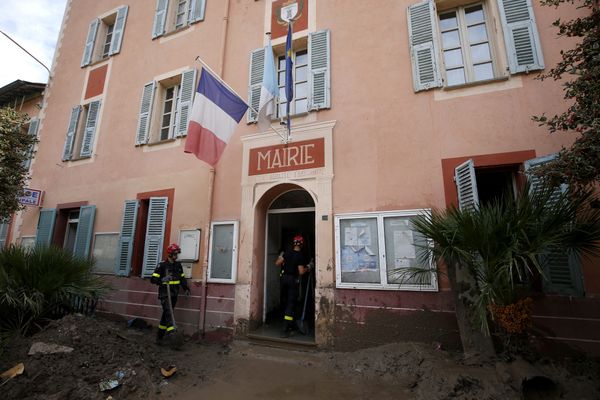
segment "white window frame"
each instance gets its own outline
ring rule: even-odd
[[[107,23],[102,20],[100,24],[105,25],[105,29],[104,42],[102,43],[100,59],[105,59],[109,57],[110,49],[111,46],[113,33],[115,25],[115,21],[111,23]]]
[[[397,217],[415,217],[419,215],[431,215],[431,209],[413,209],[411,210],[405,210],[378,212],[348,213],[340,214],[335,215],[335,246],[336,268],[336,288],[345,289],[362,289],[416,291],[431,292],[438,291],[438,284],[436,270],[434,260],[430,258],[430,265],[432,266],[431,281],[431,285],[411,284],[395,284],[387,282],[387,273],[385,243],[384,218]],[[340,224],[342,220],[361,219],[373,219],[374,217],[377,221],[379,261],[379,268],[381,283],[358,283],[342,282],[341,257],[341,237]],[[428,245],[433,247],[433,242],[428,239]]]
[[[181,82],[167,87],[159,83],[162,94],[161,105],[161,110],[158,129],[158,133],[156,138],[156,142],[162,142],[175,138],[175,133],[177,117],[177,111],[180,99],[180,88]],[[165,127],[163,124],[163,120],[166,114],[170,114],[170,118],[167,138],[162,138],[162,132]],[[169,99],[172,103],[170,112],[166,113],[164,108],[167,101],[167,94],[170,89],[173,89],[173,95],[171,99]]]
[[[237,277],[237,262],[239,230],[239,221],[235,220],[228,221],[211,222],[210,237],[208,252],[209,252],[208,265],[207,282],[216,283],[226,283],[235,284]],[[232,251],[231,278],[229,279],[215,278],[211,277],[213,256],[212,251],[214,235],[214,227],[221,225],[233,225],[233,236]]]
[[[494,23],[486,1],[472,3],[459,5],[459,6],[437,12],[436,19],[437,17],[438,31],[437,38],[441,55],[441,64],[443,69],[442,73],[444,78],[444,87],[458,87],[464,85],[475,84],[492,80],[498,78],[497,69],[498,60],[497,59],[493,33],[490,29],[490,25]],[[465,9],[477,6],[482,6],[485,28],[487,37],[487,41],[474,43],[477,45],[484,43],[488,44],[490,55],[490,61],[482,62],[477,64],[483,64],[491,62],[493,76],[489,79],[475,80],[474,64],[471,55],[471,44],[468,39],[468,27],[465,16]],[[448,69],[445,64],[443,40],[442,37],[443,33],[450,30],[442,30],[440,22],[440,16],[451,12],[455,13],[457,20],[457,29],[459,34],[460,46],[462,57],[462,68],[464,68],[465,82],[457,84],[449,85],[447,75]],[[455,66],[449,69],[456,69]]]
[[[293,52],[293,73],[294,95],[290,109],[290,117],[309,113],[309,108],[308,100],[310,93],[309,79],[310,73],[309,67],[308,48],[300,49]],[[286,118],[285,112],[280,112],[281,106],[285,111],[285,105],[287,104],[287,100],[283,101],[285,97],[285,89],[286,85],[281,83],[280,79],[281,73],[285,77],[286,72],[285,67],[281,68],[280,69],[281,61],[285,62],[285,55],[277,55],[276,59],[277,61],[276,69],[279,91],[280,95],[277,100],[276,119],[282,119]],[[299,113],[296,112],[296,102],[299,100],[296,95],[296,86],[300,83],[305,83],[307,88],[305,97],[299,98],[306,101],[306,110]],[[305,80],[298,82],[296,78],[298,67],[305,67],[307,71]],[[306,59],[306,63],[301,65],[296,64],[297,53],[301,52],[305,53]]]

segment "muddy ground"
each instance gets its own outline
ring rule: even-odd
[[[13,339],[0,356],[0,373],[20,363],[24,364],[24,373],[0,384],[1,399],[69,400],[90,399],[224,399],[373,399],[579,399],[600,400],[600,361],[540,358],[533,364],[520,360],[495,362],[483,365],[470,363],[457,354],[423,344],[409,343],[393,344],[347,353],[276,348],[242,341],[226,345],[205,343],[187,338],[182,350],[178,351],[154,343],[155,331],[151,329],[128,328],[126,323],[73,315],[52,323],[34,337]],[[69,346],[72,352],[28,355],[33,343]],[[175,365],[178,371],[168,378],[162,377],[160,369]],[[118,387],[101,392],[99,383],[117,380]],[[521,389],[524,377],[526,385],[526,393]]]

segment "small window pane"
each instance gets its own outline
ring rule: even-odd
[[[281,102],[285,103],[287,101],[285,91],[286,93],[285,88],[279,88],[279,98]]]
[[[427,266],[421,265],[424,248],[427,244],[427,239],[417,232],[413,231],[413,227],[409,217],[388,217],[384,219],[384,228],[386,260],[388,283],[401,284],[420,284],[431,285],[431,274],[416,274],[405,269],[409,268],[422,268]]]
[[[451,13],[447,13],[440,15],[440,26],[441,30],[445,30],[455,28],[457,27],[457,22],[456,13],[454,12],[449,12]]]
[[[480,25],[475,25],[470,27],[469,26],[467,30],[468,32],[468,38],[470,43],[474,43],[483,42],[488,40],[485,24],[478,24]]]
[[[170,100],[166,100],[164,106],[164,111],[165,113],[169,113],[171,111],[172,107],[172,101]]]
[[[295,112],[296,114],[303,113],[308,111],[308,106],[307,99],[300,99],[302,100],[297,100],[295,106]]]
[[[279,64],[278,69],[281,70],[285,70],[286,65],[285,58],[286,57],[279,57]]]
[[[163,115],[163,121],[161,126],[164,127],[168,127],[170,124],[170,114],[165,114],[167,115]]]
[[[475,45],[471,46],[471,56],[473,63],[478,63],[487,61],[491,60],[491,56],[488,42],[483,44]]]
[[[308,61],[308,57],[306,52],[304,50],[303,52],[298,52],[296,55],[295,65],[307,65]]]
[[[307,82],[303,82],[295,85],[295,97],[299,98],[299,99],[307,97],[308,89],[308,84]]]
[[[279,106],[279,111],[278,116],[282,117],[287,115],[286,110],[286,104],[288,103],[281,103]]]
[[[454,49],[456,50],[452,50],[444,51],[444,61],[446,68],[450,68],[463,65],[462,53],[462,49]]]
[[[302,66],[304,67],[298,67],[296,70],[296,81],[307,81],[308,73],[308,67],[306,66]]]
[[[484,21],[484,16],[483,9],[481,5],[476,6],[465,9],[465,17],[467,25],[470,25]]]
[[[452,70],[448,70],[446,76],[447,74],[448,86],[458,85],[466,82],[465,78],[464,69],[465,68],[459,68]]]
[[[492,63],[487,63],[483,64],[475,65],[474,68],[475,80],[478,81],[482,80],[493,79],[494,75]]]
[[[214,279],[232,279],[232,273],[233,247],[234,225],[232,224],[225,224],[221,225],[213,225],[213,236],[211,250],[211,254],[210,277]]]
[[[446,32],[442,33],[442,36],[443,48],[446,49],[458,47],[460,46],[460,39],[458,30],[453,30]]]
[[[363,218],[359,219],[345,219],[340,221],[341,275],[341,279],[342,283],[381,283],[379,259],[377,222],[377,218]]]
[[[116,258],[117,254],[119,234],[115,233],[116,234],[97,234],[95,235],[93,251],[92,253],[95,260],[94,272],[101,273],[113,273],[115,269]]]
[[[285,71],[281,71],[283,72],[279,72],[278,84],[279,83],[281,85],[285,85],[286,79],[285,81],[286,75]]]

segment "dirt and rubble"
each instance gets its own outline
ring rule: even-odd
[[[31,337],[12,339],[0,357],[0,374],[23,362],[23,373],[0,383],[0,395],[5,399],[44,400],[117,399],[189,399],[208,398],[231,399],[332,399],[495,399],[600,399],[600,362],[596,360],[560,360],[541,358],[532,364],[520,359],[509,362],[501,361],[482,365],[464,360],[460,354],[445,351],[434,344],[399,343],[351,352],[307,351],[266,346],[238,340],[228,345],[205,343],[188,337],[181,351],[174,351],[168,345],[155,345],[155,330],[142,327],[128,327],[126,322],[72,315],[51,323],[42,331]],[[164,377],[161,372],[173,371],[172,366],[178,370],[169,377]]]

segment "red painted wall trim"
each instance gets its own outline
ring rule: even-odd
[[[483,155],[478,155],[466,156],[454,158],[442,159],[442,168],[446,206],[457,205],[457,193],[456,186],[454,182],[454,169],[459,165],[469,159],[472,159],[476,167],[489,167],[496,166],[519,165],[525,161],[536,157],[535,149],[515,152],[498,153]]]

